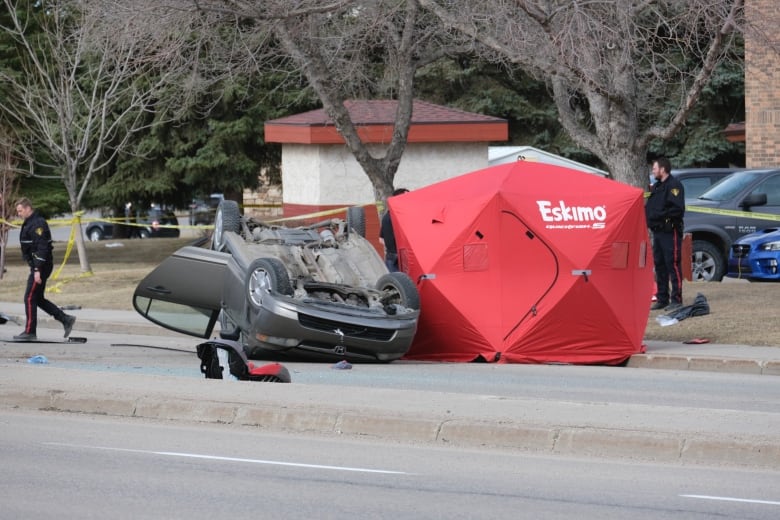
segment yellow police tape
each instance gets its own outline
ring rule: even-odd
[[[63,260],[58,269],[54,272],[50,278],[52,280],[57,280],[68,260],[76,239],[77,230],[81,231],[81,216],[85,212],[81,211],[74,214],[74,216],[71,221],[71,231],[67,242],[66,249]],[[94,275],[91,271],[88,271],[72,277],[61,280],[51,286],[47,286],[47,292],[56,293],[60,293],[64,285],[75,279],[87,277]]]
[[[756,219],[775,221],[780,221],[780,215],[767,213],[753,212],[712,208],[697,206],[686,206],[686,212],[691,212],[712,214],[739,217],[746,217]]]

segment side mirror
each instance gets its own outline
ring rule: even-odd
[[[740,203],[740,207],[747,209],[753,206],[759,206],[767,204],[767,195],[764,193],[757,194],[753,193],[745,197]]]

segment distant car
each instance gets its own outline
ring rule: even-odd
[[[714,184],[732,173],[742,170],[742,168],[689,168],[685,169],[673,169],[671,173],[682,183],[684,188],[686,199],[693,199],[697,198]]]
[[[219,319],[221,339],[240,342],[248,359],[303,359],[315,361],[387,362],[401,358],[410,347],[416,331],[419,316],[420,300],[416,285],[405,273],[390,272],[374,247],[365,237],[365,216],[362,207],[347,208],[346,220],[335,218],[300,227],[273,225],[241,215],[236,201],[224,200],[218,205],[211,249],[186,246],[167,259],[137,285],[132,304],[142,316],[164,327],[200,338],[208,338]]]
[[[190,205],[190,225],[209,225],[214,223],[217,207],[224,197],[221,193],[213,193],[206,199],[194,199]]]
[[[727,264],[732,243],[743,236],[765,228],[776,226],[780,216],[780,169],[750,169],[736,172],[724,178],[694,200],[687,199],[684,223],[684,232],[692,234],[692,272],[694,281],[720,281],[727,272]]]
[[[780,228],[775,227],[766,229],[743,236],[732,244],[730,252],[727,277],[742,278],[752,281],[780,281]]]
[[[167,226],[178,226],[178,219],[173,211],[151,208],[137,213],[135,217],[128,219],[128,238],[178,238],[181,230],[177,227],[163,227]],[[95,221],[88,224],[85,231],[87,238],[91,241],[96,241],[113,238],[115,222]]]

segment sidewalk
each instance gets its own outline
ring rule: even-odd
[[[740,345],[708,344],[695,345],[660,341],[646,341],[646,354],[633,355],[626,366],[634,368],[642,368],[711,371],[771,375],[780,375],[780,347],[759,347]],[[95,332],[183,337],[182,336],[150,322],[134,311],[87,309],[79,309],[66,311],[78,318],[72,335],[77,336],[82,333]],[[24,317],[24,309],[21,303],[0,302],[0,311],[17,318],[22,322]],[[39,327],[48,328],[62,328],[61,324],[39,310]],[[6,326],[18,333],[15,328],[15,324],[9,322]]]

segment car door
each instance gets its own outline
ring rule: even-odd
[[[737,218],[735,239],[742,236],[769,227],[777,226],[780,213],[780,171],[763,179],[749,192],[748,196],[765,194],[768,202],[764,205],[754,206],[750,208]],[[737,209],[744,210],[744,208],[738,208]]]
[[[202,338],[209,338],[221,309],[222,294],[227,262],[232,256],[228,253],[188,246],[180,249],[165,260],[137,285],[133,298],[133,307],[143,316],[152,322],[174,331]]]

